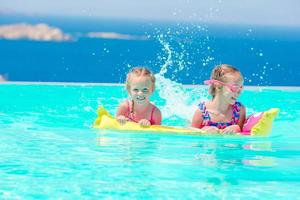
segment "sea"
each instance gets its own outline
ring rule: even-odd
[[[23,38],[12,40],[0,38],[0,74],[10,81],[49,82],[77,82],[100,83],[124,83],[126,74],[131,67],[138,66],[147,66],[155,73],[159,73],[171,80],[181,84],[202,85],[204,80],[208,79],[212,68],[216,65],[224,63],[232,65],[241,70],[245,79],[245,85],[254,86],[299,86],[300,46],[300,27],[283,27],[244,25],[216,24],[208,24],[197,22],[176,22],[140,21],[136,20],[71,17],[41,16],[19,16],[1,15],[0,20],[0,25],[18,24],[23,23],[33,25],[41,23],[60,29],[64,33],[70,35],[73,39],[66,41],[40,41]],[[126,35],[128,38],[112,37],[88,37],[89,33],[112,33],[116,35]]]

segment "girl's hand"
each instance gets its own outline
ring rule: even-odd
[[[226,134],[237,133],[241,131],[240,127],[238,126],[240,125],[232,125],[230,126],[229,126],[222,130],[220,130],[221,133]]]
[[[151,125],[150,121],[146,119],[143,119],[139,121],[139,124],[142,126],[150,126]]]
[[[124,124],[128,121],[128,117],[127,119],[124,115],[118,115],[120,116],[116,116],[118,117],[116,118],[118,122],[122,125],[126,125]]]
[[[219,133],[219,129],[217,127],[213,126],[205,126],[202,128],[200,129],[203,130],[208,133]]]

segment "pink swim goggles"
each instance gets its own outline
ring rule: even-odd
[[[227,87],[233,92],[237,92],[238,90],[242,90],[243,88],[244,87],[236,84],[230,84],[222,82],[217,80],[212,79],[210,80],[206,80],[205,79],[204,84],[209,85],[211,85],[215,83],[218,83]]]

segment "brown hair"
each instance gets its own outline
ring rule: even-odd
[[[153,85],[152,86],[154,91],[155,85],[155,80],[156,80],[154,75],[150,70],[145,67],[134,67],[134,68],[130,70],[130,71],[127,75],[126,81],[125,85],[126,83],[126,89],[129,90],[130,88],[130,83],[132,75],[139,76],[145,76],[149,77]]]
[[[226,82],[226,76],[227,74],[231,74],[238,73],[241,77],[243,79],[241,72],[236,68],[230,65],[226,64],[220,64],[222,65],[217,65],[212,71],[210,79],[213,80],[217,80],[222,82]],[[213,83],[209,88],[209,95],[210,93],[213,97],[214,99],[216,91],[216,87]]]

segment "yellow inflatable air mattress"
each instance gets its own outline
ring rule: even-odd
[[[141,127],[138,123],[132,122],[126,122],[126,124],[122,125],[112,116],[108,112],[104,107],[100,106],[97,111],[98,115],[97,119],[95,121],[93,126],[94,128],[126,131],[153,132],[179,133],[191,134],[196,135],[210,134],[202,130],[193,128],[185,128],[166,126],[157,125],[153,125],[146,127]],[[272,127],[272,123],[279,111],[276,107],[267,111],[261,113],[255,117],[251,116],[245,124],[246,125],[245,130],[243,128],[243,132],[238,134],[239,135],[265,136],[267,136],[271,131]]]

